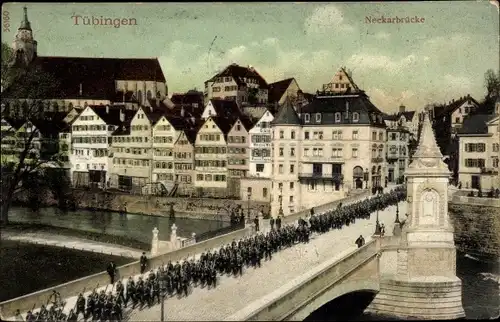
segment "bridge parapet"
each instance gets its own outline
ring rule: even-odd
[[[330,289],[341,283],[350,276],[357,270],[372,260],[376,261],[376,269],[372,271],[378,272],[378,256],[380,249],[380,241],[377,239],[372,239],[359,249],[345,251],[337,256],[313,268],[305,274],[291,281],[279,289],[252,303],[244,309],[225,319],[225,321],[239,321],[256,320],[265,321],[286,320],[302,311],[299,315],[309,315],[310,308],[305,308]],[[378,274],[371,272],[369,277],[360,281],[357,285],[362,285],[360,289],[367,289],[378,290],[379,286]],[[355,283],[347,287],[343,287],[338,296],[354,291],[361,290],[356,288]],[[323,303],[312,305],[319,308]],[[326,300],[328,302],[334,298]],[[325,299],[319,299],[320,302]]]
[[[17,309],[23,312],[37,308],[46,303],[47,300],[54,290],[60,293],[63,299],[76,296],[85,289],[87,291],[92,290],[98,286],[104,286],[109,284],[109,277],[106,271],[95,274],[42,290],[9,300],[0,303],[0,319],[4,320],[8,317],[14,316]],[[170,261],[174,262],[203,252],[208,249],[212,249],[231,242],[233,240],[237,240],[251,234],[251,228],[245,228],[214,238],[210,239],[167,253],[149,258],[149,267],[155,268]],[[118,267],[118,278],[123,278],[140,274],[140,265],[138,260],[129,264]]]

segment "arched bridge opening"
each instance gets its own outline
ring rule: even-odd
[[[361,321],[367,318],[362,315],[364,311],[373,300],[378,291],[367,289],[347,293],[329,301],[314,311],[303,320],[306,321]]]

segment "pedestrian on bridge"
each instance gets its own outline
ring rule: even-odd
[[[108,266],[107,269],[107,271],[110,277],[110,284],[114,284],[115,277],[117,272],[117,270],[116,266],[113,261],[111,261]]]
[[[255,229],[256,232],[259,232],[259,219],[257,215],[254,219]]]
[[[276,220],[276,229],[279,230],[281,229],[281,224],[282,222],[281,215],[278,215],[278,218]]]
[[[143,252],[140,258],[140,270],[141,274],[144,274],[145,271],[147,266],[147,260],[148,262],[145,252]]]
[[[357,244],[358,248],[359,248],[365,244],[365,241],[362,235],[361,234],[355,242]]]
[[[274,229],[275,221],[274,217],[271,217],[270,220],[270,225],[272,232]]]

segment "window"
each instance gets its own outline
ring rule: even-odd
[[[295,131],[291,131],[291,139],[294,140],[295,138]]]
[[[281,148],[280,146],[279,151],[279,155],[280,157],[284,156],[284,148]]]
[[[335,114],[335,122],[337,123],[341,122],[341,114],[342,113],[338,112],[336,113]]]
[[[379,141],[383,141],[383,132],[379,132]]]
[[[332,151],[332,158],[338,158],[343,157],[343,149],[341,148],[333,148]]]
[[[352,158],[358,158],[358,148],[352,148]]]
[[[294,165],[290,165],[290,173],[293,174],[294,172]]]
[[[304,138],[305,140],[309,140],[310,138],[309,133],[310,132],[306,131],[304,133]]]
[[[460,123],[460,117],[456,117],[455,122],[456,123]]]
[[[321,113],[316,113],[315,117],[316,121],[317,122],[321,122]]]
[[[284,131],[282,130],[278,133],[280,133],[280,139],[284,139]]]
[[[309,148],[304,148],[304,156],[309,156]]]
[[[499,158],[497,157],[492,157],[492,167],[497,168],[499,167]]]
[[[499,152],[499,150],[500,144],[496,143],[494,143],[492,147],[492,151],[495,152]]]
[[[295,148],[292,147],[290,150],[290,156],[293,156],[291,157],[295,156]]]
[[[485,159],[465,159],[465,166],[468,167],[477,168],[481,168],[485,167]]]
[[[485,152],[486,146],[484,143],[468,143],[466,144],[465,145],[465,151],[468,152]]]
[[[238,131],[241,131],[241,125],[238,124],[236,127],[237,132]]]
[[[247,194],[251,195],[252,193],[252,187],[248,187],[247,190]]]
[[[289,203],[293,203],[294,199],[293,196],[289,196]]]
[[[355,112],[353,114],[353,122],[359,122],[359,113]]]
[[[352,140],[358,140],[358,131],[356,130],[352,132]]]
[[[290,190],[292,190],[294,189],[294,182],[290,182],[290,186],[289,184]]]
[[[263,188],[262,193],[263,197],[266,198],[267,198],[268,193],[268,189],[267,188]]]
[[[256,164],[256,172],[263,172],[264,170],[264,164]]]
[[[283,169],[284,169],[282,164],[280,164],[279,167],[279,173],[282,174],[283,174]]]
[[[376,131],[373,131],[372,134],[372,139],[373,141],[377,140],[377,135]]]
[[[310,114],[306,114],[305,113],[304,118],[305,123],[309,123],[310,121]]]

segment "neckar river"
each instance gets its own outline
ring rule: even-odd
[[[167,217],[151,216],[131,214],[123,214],[101,211],[78,210],[73,212],[64,212],[56,208],[43,208],[36,212],[20,207],[13,207],[9,213],[9,221],[13,223],[21,223],[40,224],[91,232],[125,237],[148,243],[152,240],[152,231],[156,226],[159,231],[159,240],[170,240],[171,227],[174,223],[177,227],[177,235],[183,237],[190,237],[193,232],[198,235],[202,233],[219,229],[231,225],[227,222],[221,221],[181,218],[172,219]]]

